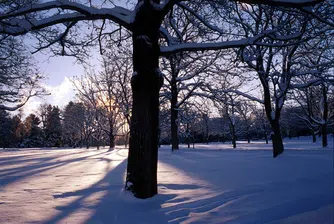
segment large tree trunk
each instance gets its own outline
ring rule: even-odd
[[[209,130],[208,121],[207,119],[205,124],[206,126],[206,144],[209,144]]]
[[[163,78],[159,71],[159,47],[158,43],[159,35],[159,30],[161,23],[161,19],[158,12],[146,1],[141,6],[137,8],[137,12],[133,26],[133,58],[134,74],[131,81],[133,96],[132,116],[131,120],[130,133],[129,150],[126,183],[125,189],[133,193],[135,197],[142,198],[148,198],[157,194],[157,170],[158,148],[159,109],[159,91],[163,82]],[[154,0],[155,3],[159,3],[159,1]]]
[[[231,130],[232,138],[232,142],[233,148],[236,148],[236,138],[235,129],[235,125],[231,124]]]
[[[187,141],[187,145],[189,149],[190,147],[190,134],[189,123],[187,123],[186,126]]]
[[[316,135],[314,131],[312,129],[312,142],[315,143],[316,143]]]
[[[129,132],[127,132],[125,136],[125,148],[127,148],[129,136]]]
[[[178,111],[176,107],[174,106],[172,106],[171,109],[171,126],[172,144],[172,151],[177,150],[179,149],[179,145],[178,130],[178,121],[177,123],[178,115]]]
[[[266,144],[270,143],[268,141],[268,134],[265,130],[264,132],[264,135],[266,143]]]
[[[178,98],[177,90],[176,79],[173,74],[173,76],[171,82],[171,105],[171,126],[172,144],[172,151],[180,149],[179,148],[179,144],[178,127],[178,109],[176,105],[177,105],[177,96]]]
[[[272,122],[271,120],[271,124],[273,132],[272,136],[273,152],[273,156],[274,158],[278,156],[279,154],[283,153],[284,149],[281,133],[279,122],[277,120],[273,120]]]
[[[179,136],[178,109],[178,90],[177,85],[178,69],[176,69],[176,64],[180,64],[178,63],[174,63],[178,60],[176,56],[174,55],[169,58],[169,59],[171,66],[171,75],[172,75],[170,83],[171,91],[171,101],[170,99],[171,107],[171,135],[172,147],[172,151],[180,149],[179,148]]]
[[[115,137],[111,131],[109,134],[109,145],[110,149],[113,149],[115,146]]]
[[[112,120],[110,118],[109,123],[109,145],[110,149],[113,149],[115,146],[115,137],[113,133],[114,127]]]
[[[281,112],[282,105],[276,105],[276,112],[272,111],[271,100],[269,87],[268,80],[261,78],[263,76],[260,76],[260,79],[263,86],[264,99],[264,103],[266,115],[270,123],[273,132],[272,136],[273,152],[273,156],[274,158],[278,156],[279,154],[283,153],[284,149],[281,133],[279,122],[279,120]]]
[[[322,147],[326,147],[328,146],[327,131],[327,125],[325,124],[324,125],[323,124],[321,128],[322,130],[321,129],[322,134]]]
[[[327,123],[326,123],[328,119],[328,105],[327,94],[327,90],[325,85],[322,86],[323,104],[323,119],[324,123],[321,128],[322,138],[322,147],[327,147],[328,143],[327,136]]]
[[[89,149],[90,144],[89,146],[89,141],[90,140],[86,139],[86,149]]]

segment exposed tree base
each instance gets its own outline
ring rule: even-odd
[[[327,125],[323,125],[322,128],[322,147],[326,147],[328,146],[327,131]]]
[[[150,198],[157,194],[157,167],[158,151],[159,103],[159,90],[163,81],[162,77],[157,72],[153,71],[142,75],[140,73],[132,78],[133,102],[133,113],[131,122],[130,143],[128,161],[126,184],[125,189],[128,191],[132,192],[135,197],[143,199]]]
[[[273,152],[273,158],[277,158],[276,157],[284,152],[284,148],[277,148],[279,149],[274,149]]]
[[[316,136],[313,132],[312,134],[312,142],[315,143],[316,143]]]
[[[284,152],[284,148],[282,139],[280,134],[276,135],[275,134],[272,138],[273,144],[273,158],[277,158],[276,157]]]

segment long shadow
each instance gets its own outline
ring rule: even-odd
[[[0,185],[3,187],[16,181],[47,171],[64,166],[69,164],[87,159],[93,157],[104,154],[109,154],[109,152],[98,152],[100,153],[95,153],[91,155],[78,157],[59,161],[64,157],[72,156],[80,153],[72,153],[64,155],[58,156],[54,156],[43,158],[36,158],[35,163],[30,165],[17,167],[4,170],[1,170],[0,175]],[[24,164],[24,161],[18,161],[18,163]],[[14,163],[16,161],[11,161]]]
[[[187,197],[182,197],[182,192],[188,192],[200,190],[204,186],[196,184],[179,183],[159,184],[159,189],[168,189],[162,193],[150,199],[144,200],[136,199],[122,191],[126,169],[127,160],[123,160],[119,165],[108,171],[101,180],[86,188],[76,191],[71,191],[54,195],[54,200],[63,199],[75,199],[68,204],[56,207],[59,212],[54,216],[42,222],[45,223],[57,223],[67,219],[71,220],[71,216],[83,209],[90,210],[93,214],[83,223],[106,223],[146,223],[151,224],[177,223],[190,220],[193,214],[212,214],[203,223],[217,223],[221,215],[233,215],[234,209],[230,210],[230,204],[242,207],[244,203],[249,203],[257,209],[246,212],[241,210],[230,223],[264,223],[283,219],[287,217],[319,208],[333,203],[331,198],[328,194],[333,188],[333,184],[326,185],[324,182],[331,178],[328,174],[315,177],[296,180],[301,189],[311,183],[308,187],[312,193],[319,191],[319,193],[310,195],[300,193],[297,201],[292,197],[279,204],[272,203],[262,208],[258,205],[259,199],[274,201],[280,197],[284,197],[284,192],[288,191],[290,197],[294,192],[288,189],[295,183],[290,181],[283,181],[257,185],[241,186],[228,190],[222,188],[224,182],[228,183],[229,179],[218,180],[223,177],[232,177],[228,174],[233,168],[238,167],[236,163],[232,169],[228,163],[229,169],[220,169],[219,158],[210,163],[201,164],[201,162],[196,163],[181,153],[159,156],[161,162],[185,173],[189,176],[201,179],[212,185],[216,193],[199,199],[193,198],[190,193]],[[110,152],[104,152],[97,154],[58,162],[49,162],[39,167],[32,167],[29,173],[38,172],[41,168],[50,169],[87,158]],[[115,160],[111,158],[96,158],[109,164]],[[102,198],[98,199],[91,199],[96,193],[103,193]],[[93,200],[95,204],[85,202],[88,200]],[[212,170],[216,170],[214,174],[208,175]],[[275,196],[278,191],[281,195]],[[277,164],[281,160],[275,160]],[[23,167],[21,171],[27,171]],[[169,207],[163,207],[168,203]]]
[[[200,179],[209,184],[213,184],[213,190],[217,191],[217,195],[213,195],[196,201],[178,197],[177,201],[170,200],[169,203],[178,202],[183,202],[170,207],[166,212],[170,218],[170,223],[179,223],[186,220],[188,223],[192,214],[213,214],[208,216],[204,223],[219,223],[220,217],[222,221],[225,215],[238,217],[226,223],[266,223],[284,219],[288,217],[307,212],[313,211],[326,206],[333,204],[333,173],[329,162],[322,164],[320,163],[324,160],[312,161],[316,152],[306,152],[310,159],[310,166],[321,170],[317,177],[312,173],[310,177],[306,174],[307,170],[303,170],[306,175],[300,175],[297,180],[289,178],[289,169],[282,169],[281,165],[289,165],[289,168],[295,168],[301,169],[300,165],[305,166],[305,162],[302,157],[290,158],[287,163],[287,158],[279,158],[272,162],[274,170],[268,170],[267,162],[262,166],[255,164],[250,160],[243,158],[234,162],[228,161],[223,155],[230,156],[232,152],[223,150],[218,152],[221,156],[214,158],[201,158],[200,154],[191,156],[190,151],[183,153],[177,152],[168,156],[160,156],[160,161],[172,167],[181,171],[194,178]],[[244,209],[245,203],[250,205],[250,209],[235,214],[233,212]],[[237,156],[255,155],[252,151],[236,155]],[[271,155],[264,155],[262,159],[267,160],[272,160]],[[289,155],[302,155],[297,151],[293,150]],[[234,177],[240,174],[242,176],[248,179],[242,180]],[[229,181],[239,182],[240,185],[232,184],[229,188]],[[265,178],[259,178],[254,181],[254,177],[261,175],[266,175]],[[334,154],[326,152],[321,154],[326,157]],[[205,153],[206,150],[197,150],[193,153]],[[272,178],[267,180],[267,176],[275,177],[276,175],[280,177],[278,179]],[[248,185],[258,181],[266,181],[263,183]],[[202,163],[202,159],[207,159],[209,162]],[[281,177],[286,175],[286,180]],[[240,169],[240,165],[245,169]],[[323,171],[328,169],[328,173]],[[191,189],[191,185],[186,188]],[[167,188],[173,188],[172,185]],[[173,187],[177,189],[178,185]]]
[[[134,219],[136,223],[160,223],[169,223],[165,215],[161,208],[161,204],[172,197],[167,198],[160,195],[148,200],[144,200],[136,199],[122,191],[124,184],[124,176],[126,168],[127,160],[124,160],[116,167],[110,171],[99,181],[88,188],[73,192],[67,192],[60,195],[55,195],[54,198],[64,198],[76,196],[77,198],[67,205],[56,208],[61,211],[59,214],[43,222],[44,223],[55,223],[67,218],[79,210],[87,208],[93,210],[93,213],[89,219],[84,222],[87,223],[134,223]],[[105,193],[103,197],[99,200],[97,204],[86,206],[84,200],[99,192]]]
[[[159,194],[151,199],[143,200],[135,199],[131,197],[127,198],[119,192],[123,185],[123,181],[126,165],[124,160],[119,166],[112,170],[100,181],[89,188],[76,192],[69,192],[62,195],[64,197],[78,196],[80,197],[69,205],[62,208],[62,214],[47,221],[50,222],[56,222],[61,220],[77,210],[83,207],[82,203],[84,199],[97,192],[103,191],[107,192],[98,204],[89,208],[94,210],[93,215],[84,223],[175,223],[179,223],[183,221],[190,221],[193,214],[213,214],[206,220],[200,220],[205,223],[216,223],[219,219],[233,211],[229,209],[230,204],[239,205],[242,209],[243,203],[248,203],[259,202],[258,198],[266,200],[267,196],[271,203],[261,208],[261,206],[254,204],[257,209],[247,212],[239,212],[237,217],[230,223],[264,223],[279,220],[305,212],[312,211],[331,204],[333,199],[328,194],[334,186],[330,185],[320,186],[318,184],[331,178],[329,174],[321,175],[315,178],[303,178],[295,180],[300,187],[308,185],[308,189],[296,199],[292,197],[278,205],[272,202],[281,196],[275,196],[278,192],[283,193],[287,191],[290,196],[294,194],[290,187],[294,185],[294,181],[282,181],[263,184],[256,184],[245,186],[241,186],[226,191],[218,186],[216,188],[217,193],[200,199],[192,198],[182,198],[181,192],[196,191],[204,187],[196,184],[159,184],[159,188],[164,188],[168,190],[168,194]],[[175,158],[159,158],[165,163],[188,174],[193,177],[199,178],[200,177],[208,182],[213,180],[197,173],[196,166],[199,165],[183,159],[182,154]],[[216,174],[231,172],[227,169],[221,170]],[[322,191],[308,196],[308,192],[317,192],[318,189]],[[119,184],[111,184],[118,180],[122,180]],[[167,202],[170,206],[164,207]],[[219,175],[215,178],[219,179]]]
[[[38,153],[25,155],[15,156],[6,157],[0,158],[0,167],[6,165],[10,165],[16,163],[14,164],[20,163],[31,162],[37,160],[46,160],[44,161],[51,160],[56,158],[60,158],[73,155],[79,154],[86,153],[85,151],[79,151],[81,152],[76,152],[64,154],[65,155],[56,156],[52,156],[52,153],[54,152],[48,153]],[[45,155],[45,157],[37,157],[37,156],[41,156],[39,155]],[[31,157],[36,157],[38,158],[29,158]]]

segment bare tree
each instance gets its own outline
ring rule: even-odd
[[[237,102],[236,109],[238,113],[242,120],[242,124],[241,125],[245,127],[243,127],[245,134],[246,132],[246,137],[249,144],[251,139],[250,134],[250,130],[252,126],[254,123],[254,118],[253,120],[255,113],[254,115],[255,105],[250,101],[241,100]]]
[[[102,103],[109,114],[114,116],[109,116],[109,130],[114,130],[114,134],[118,134],[120,130],[128,130],[131,121],[132,95],[131,91],[130,82],[132,76],[132,72],[131,53],[129,46],[125,46],[116,50],[109,52],[103,57],[102,66],[102,70],[99,75],[98,82],[96,85],[103,97],[98,100],[104,101]],[[128,138],[129,132],[125,131],[125,137],[126,143]],[[109,103],[104,103],[107,101]]]
[[[260,108],[255,108],[254,110],[256,118],[255,123],[255,127],[256,127],[258,131],[262,132],[262,135],[266,142],[267,145],[268,143],[268,136],[270,128],[269,127],[270,125],[268,120],[266,117],[265,109],[263,105],[262,104]]]
[[[129,83],[132,72],[129,55],[124,52],[121,54],[115,54],[112,52],[102,57],[101,68],[99,72],[91,71],[87,71],[86,75],[83,78],[74,80],[73,82],[78,92],[78,96],[82,101],[86,102],[86,106],[96,114],[92,116],[95,118],[95,127],[93,133],[93,137],[99,142],[102,136],[102,131],[107,135],[110,149],[115,148],[115,137],[124,125],[129,125],[130,121],[131,105],[131,95]]]
[[[206,54],[178,54],[169,56],[167,60],[162,59],[162,66],[164,73],[165,81],[166,81],[162,88],[161,96],[167,98],[170,104],[171,120],[172,149],[172,151],[179,149],[179,113],[185,103],[193,97],[200,96],[204,96],[204,95],[200,87],[204,85],[207,77],[209,76],[212,71],[212,66],[219,56],[219,53],[214,53],[210,52]]]
[[[301,107],[305,115],[298,115],[309,127],[312,131],[313,137],[313,142],[315,142],[315,133],[321,130],[322,136],[322,146],[327,147],[327,129],[331,119],[334,115],[333,111],[328,108],[334,107],[330,104],[328,99],[334,84],[334,78],[333,69],[334,65],[333,48],[334,39],[333,36],[324,36],[315,38],[308,42],[303,43],[302,49],[299,53],[298,61],[300,68],[299,74],[302,74],[306,70],[314,71],[308,75],[300,76],[293,84],[294,88],[295,99]]]
[[[222,92],[231,92],[236,93],[256,102],[264,104],[266,115],[270,123],[272,131],[273,153],[274,158],[284,151],[279,121],[282,109],[288,94],[291,89],[297,87],[293,85],[294,78],[316,72],[312,70],[307,69],[299,73],[300,67],[298,64],[298,54],[301,48],[303,42],[311,39],[318,35],[313,33],[309,35],[306,31],[312,30],[311,20],[307,15],[294,13],[284,10],[276,10],[271,7],[261,6],[253,6],[239,7],[236,5],[234,9],[232,6],[230,15],[237,32],[245,37],[251,35],[257,35],[269,29],[274,30],[281,30],[273,34],[269,34],[266,38],[262,39],[262,44],[247,46],[237,51],[242,62],[244,62],[249,72],[255,72],[261,85],[263,94],[262,99],[251,94],[247,94],[237,89],[231,90],[225,90]],[[320,32],[327,32],[328,27],[321,25]]]
[[[77,91],[77,96],[80,102],[82,102],[86,109],[85,118],[85,127],[83,130],[83,135],[86,143],[86,147],[89,148],[89,140],[92,136],[97,142],[99,149],[99,142],[102,136],[102,129],[101,125],[103,122],[102,115],[101,117],[102,110],[99,104],[97,93],[94,83],[94,73],[88,73],[88,71],[85,75],[79,78],[73,78],[72,82],[78,92]]]
[[[0,109],[2,110],[13,111],[18,109],[25,105],[30,98],[36,96],[46,95],[45,90],[41,87],[40,82],[43,78],[43,77],[38,71],[31,57],[28,53],[21,40],[17,38],[10,37],[6,37],[0,34]]]
[[[298,118],[300,118],[310,129],[312,131],[313,141],[314,143],[316,140],[316,134],[321,131],[322,137],[322,146],[325,147],[328,145],[327,136],[327,127],[331,125],[331,120],[334,116],[334,111],[330,109],[334,106],[330,104],[329,98],[333,87],[327,83],[322,83],[321,85],[315,86],[311,86],[307,88],[297,89],[295,91],[296,96],[295,98],[299,105],[302,109],[303,114],[296,114]]]
[[[132,78],[133,104],[132,111],[129,155],[127,171],[126,189],[134,193],[135,197],[144,198],[151,197],[157,193],[157,155],[159,104],[159,91],[164,81],[159,69],[159,56],[184,51],[217,50],[238,47],[243,47],[260,42],[262,38],[277,30],[268,30],[239,40],[236,36],[233,40],[219,37],[224,35],[224,23],[219,29],[216,23],[211,23],[216,16],[212,12],[217,12],[222,14],[226,5],[226,1],[210,1],[154,0],[150,1],[144,0],[138,0],[135,9],[131,10],[123,7],[116,6],[112,3],[106,8],[93,7],[92,1],[82,4],[67,0],[59,0],[36,4],[32,4],[33,1],[26,1],[22,4],[15,1],[2,5],[0,17],[0,33],[11,35],[22,35],[29,32],[35,35],[40,42],[38,50],[50,48],[56,53],[64,55],[73,55],[77,52],[84,53],[84,47],[102,43],[103,39],[120,29],[110,24],[116,23],[131,32],[133,44],[133,69],[135,74]],[[164,47],[159,45],[161,36],[171,43],[173,34],[168,33],[161,25],[164,18],[174,7],[182,7],[194,15],[193,22],[197,29],[205,28],[213,34],[211,39],[202,43],[183,43]],[[284,0],[271,1],[267,0],[255,0],[256,3],[296,7],[315,5],[320,0],[305,0],[288,2]],[[84,40],[78,34],[80,25],[91,21],[90,25],[95,28],[87,35],[81,35],[89,38]],[[61,46],[58,50],[54,46]],[[206,19],[207,14],[211,16]],[[250,1],[242,0],[249,3]]]

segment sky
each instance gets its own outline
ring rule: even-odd
[[[34,113],[40,104],[46,103],[54,105],[58,105],[62,109],[69,101],[74,100],[75,95],[74,88],[70,80],[72,78],[75,76],[81,76],[84,72],[83,66],[75,62],[75,58],[69,57],[51,57],[47,54],[37,53],[34,57],[41,72],[46,78],[42,83],[43,87],[52,95],[48,96],[40,97],[35,97],[29,100],[23,108],[23,112],[25,116],[29,115],[30,113]]]
[[[27,116],[31,113],[35,112],[40,104],[46,103],[54,105],[58,105],[62,109],[69,101],[74,100],[75,95],[74,88],[71,83],[70,79],[75,76],[79,77],[84,74],[84,67],[76,62],[75,58],[71,57],[63,57],[59,56],[55,57],[49,57],[53,55],[43,52],[39,52],[33,55],[41,72],[46,78],[42,83],[45,88],[51,95],[42,97],[35,97],[29,100],[23,108],[23,115]],[[125,7],[126,3],[120,0],[112,1],[117,5]],[[98,64],[98,62],[95,58],[89,61],[92,65]],[[27,43],[33,45],[34,42],[30,40]],[[93,2],[98,4],[102,1],[97,0]],[[93,55],[98,55],[97,52]]]

